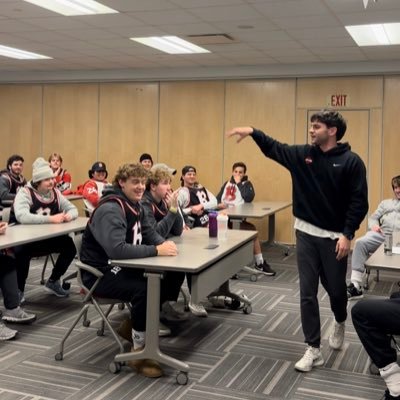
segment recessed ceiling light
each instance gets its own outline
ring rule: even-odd
[[[33,4],[47,9],[66,16],[86,15],[103,14],[117,13],[119,12],[102,4],[96,1],[92,0],[23,0]]]
[[[400,23],[386,23],[384,24],[358,25],[348,26],[345,27],[346,29],[355,41],[358,46],[369,46],[392,45],[400,45]]]
[[[180,38],[175,36],[163,36],[161,37],[151,37],[133,38],[129,38],[132,40],[137,42],[157,49],[170,54],[182,54],[205,53],[211,52],[201,47]]]
[[[22,50],[19,49],[6,46],[0,45],[0,56],[3,56],[11,58],[20,59],[52,59],[52,57],[50,57]]]

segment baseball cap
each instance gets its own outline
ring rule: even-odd
[[[163,163],[157,163],[152,166],[151,171],[153,172],[157,169],[163,169],[167,170],[169,174],[174,175],[176,174],[177,170],[168,166],[167,164]]]

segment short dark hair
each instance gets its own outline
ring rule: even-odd
[[[400,175],[393,177],[391,181],[392,189],[394,190],[395,187],[400,187]]]
[[[232,167],[232,171],[233,171],[238,167],[242,167],[244,169],[244,173],[248,172],[247,171],[247,168],[245,163],[241,162],[235,162]]]
[[[15,161],[20,161],[24,162],[24,158],[21,156],[17,154],[13,154],[15,155],[10,156],[7,161],[6,168],[8,171],[10,167]]]
[[[334,110],[324,109],[315,113],[311,116],[310,121],[313,122],[317,121],[326,124],[327,128],[333,127],[337,127],[336,138],[339,142],[343,137],[347,129],[347,125],[346,121],[340,113]]]

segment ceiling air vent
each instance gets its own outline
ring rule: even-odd
[[[235,42],[234,38],[227,34],[203,34],[201,35],[188,35],[187,38],[189,41],[197,45],[205,45],[226,44],[230,44]]]

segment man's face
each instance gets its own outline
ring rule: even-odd
[[[196,172],[192,171],[187,172],[184,176],[182,176],[184,184],[184,186],[188,187],[192,187],[195,184],[196,180]]]
[[[150,159],[146,159],[141,162],[141,163],[146,170],[150,170],[152,166],[152,161]]]
[[[23,162],[21,161],[14,161],[10,166],[10,172],[15,175],[18,176],[21,174],[22,174],[23,168]]]
[[[101,182],[105,180],[106,176],[106,172],[104,171],[94,171],[92,177],[93,175],[93,179],[97,180],[95,181],[99,181]]]
[[[327,125],[321,122],[317,121],[312,121],[314,122],[311,122],[309,131],[312,145],[321,146],[319,147],[326,145],[329,141],[332,134],[336,128],[332,127],[328,129]]]
[[[399,201],[400,199],[400,186],[394,186],[393,191],[395,195],[395,196]]]
[[[242,167],[237,167],[233,170],[232,174],[236,182],[240,182],[245,174],[244,168]]]
[[[119,179],[119,184],[123,192],[127,198],[131,201],[135,203],[140,201],[142,197],[144,192],[147,179],[146,177],[140,178],[135,177],[131,177],[124,181]]]
[[[42,193],[46,193],[53,189],[54,185],[54,178],[43,179],[39,184],[37,190]]]
[[[160,200],[165,198],[167,193],[172,190],[171,189],[170,181],[169,179],[165,179],[165,180],[159,182],[158,185],[152,185],[153,193],[155,197],[155,198]]]
[[[61,164],[61,162],[59,158],[55,157],[53,157],[52,159],[51,157],[50,164],[51,168],[55,171],[59,168],[60,168]]]

